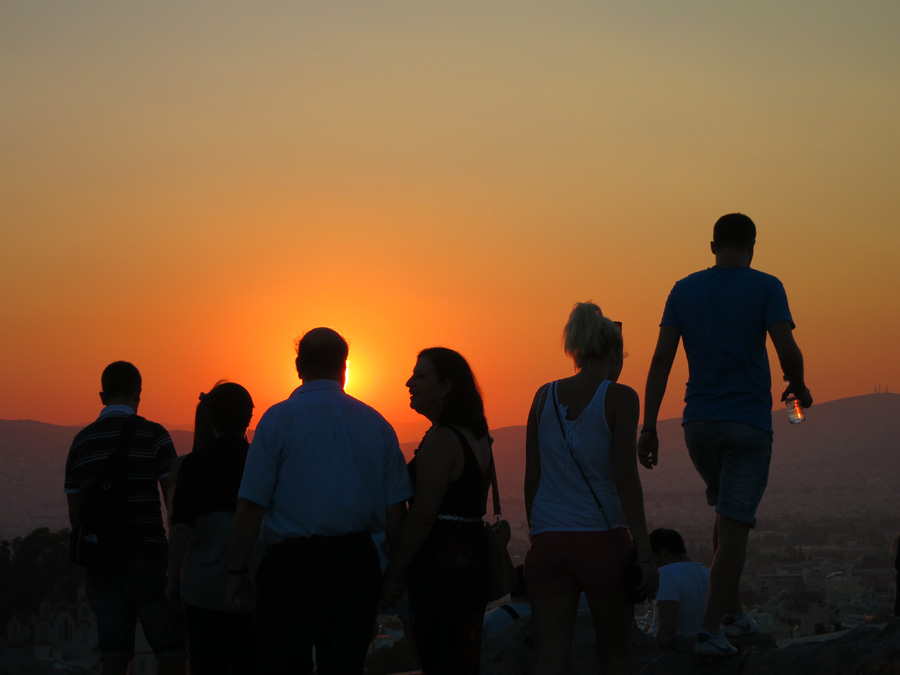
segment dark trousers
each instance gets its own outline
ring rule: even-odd
[[[900,570],[897,570],[897,580],[895,596],[894,613],[894,617],[900,617]]]
[[[437,521],[410,566],[408,577],[409,599],[414,641],[423,672],[427,675],[477,675],[480,669],[482,628],[488,592],[489,572],[487,561],[487,535],[482,523],[457,523],[450,521]]]
[[[189,654],[192,675],[247,675],[255,672],[256,650],[253,615],[251,612],[235,612],[215,610],[193,606],[185,603],[184,608],[188,636]]]
[[[317,672],[321,675],[362,675],[368,647],[372,638],[381,586],[381,573],[377,552],[369,534],[365,532],[340,536],[293,539],[268,547],[256,575],[257,599],[256,620],[260,675],[291,675],[308,672],[313,645],[316,651]]]
[[[485,604],[470,606],[440,606],[426,600],[421,602],[410,593],[410,607],[414,642],[423,672],[427,675],[476,675],[480,672],[481,652],[481,638],[484,616]]]

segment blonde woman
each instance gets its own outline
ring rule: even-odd
[[[527,423],[525,497],[531,544],[525,563],[525,573],[532,604],[535,636],[535,660],[531,675],[566,672],[580,593],[585,593],[595,626],[597,654],[602,673],[628,673],[627,648],[633,615],[628,575],[635,558],[642,574],[638,592],[649,590],[657,577],[647,530],[635,448],[640,402],[636,391],[616,382],[623,366],[622,328],[604,316],[598,306],[590,302],[576,304],[564,329],[565,352],[574,359],[575,375],[546,384],[536,392]]]

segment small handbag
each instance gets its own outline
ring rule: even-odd
[[[508,546],[511,536],[511,529],[508,521],[502,518],[496,469],[492,452],[490,465],[492,497],[495,522],[485,524],[488,541],[488,563],[490,575],[490,580],[488,601],[498,600],[512,591],[517,581],[516,572],[509,553]]]
[[[608,528],[611,529],[610,524],[602,504],[594,491],[569,443],[560,414],[557,393],[557,382],[553,382],[552,387],[553,403],[562,436],[565,441],[569,453],[586,484]],[[643,573],[637,561],[636,553],[632,552],[626,576],[629,589],[629,596],[634,604],[644,602],[647,598],[646,594],[639,593],[638,589],[643,577]]]

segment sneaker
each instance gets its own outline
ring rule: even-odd
[[[720,633],[714,636],[710,635],[706,632],[702,632],[697,635],[694,651],[695,656],[717,657],[718,658],[731,656],[737,654],[738,649],[729,643],[725,636]]]
[[[726,615],[723,619],[723,632],[726,637],[736,638],[753,635],[758,633],[759,625],[757,620],[742,612],[740,615]]]

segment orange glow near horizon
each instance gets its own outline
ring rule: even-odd
[[[676,280],[713,263],[708,246],[713,224],[721,214],[739,210],[753,217],[759,230],[754,267],[779,276],[787,290],[814,398],[824,401],[900,385],[895,337],[900,331],[900,230],[895,222],[900,130],[892,113],[900,107],[900,58],[895,47],[900,4],[852,5],[826,0],[815,15],[768,0],[741,7],[708,3],[695,10],[659,0],[638,5],[482,3],[337,5],[298,2],[265,13],[225,0],[215,10],[162,0],[166,10],[101,1],[93,14],[75,6],[9,2],[0,7],[0,49],[9,99],[3,113],[0,286],[4,325],[0,338],[0,417],[79,425],[97,416],[100,371],[113,359],[131,360],[145,376],[141,413],[173,427],[190,427],[197,394],[223,377],[246,386],[256,402],[255,418],[298,386],[292,341],[311,327],[331,326],[348,338],[353,369],[346,390],[383,413],[405,441],[419,437],[428,423],[410,409],[405,384],[420,349],[442,344],[467,357],[484,391],[489,423],[495,427],[523,424],[534,392],[542,383],[573,372],[559,337],[572,303],[592,299],[625,327],[627,357],[621,381],[642,392],[666,296]],[[679,351],[662,410],[664,419],[680,415],[687,364]]]

